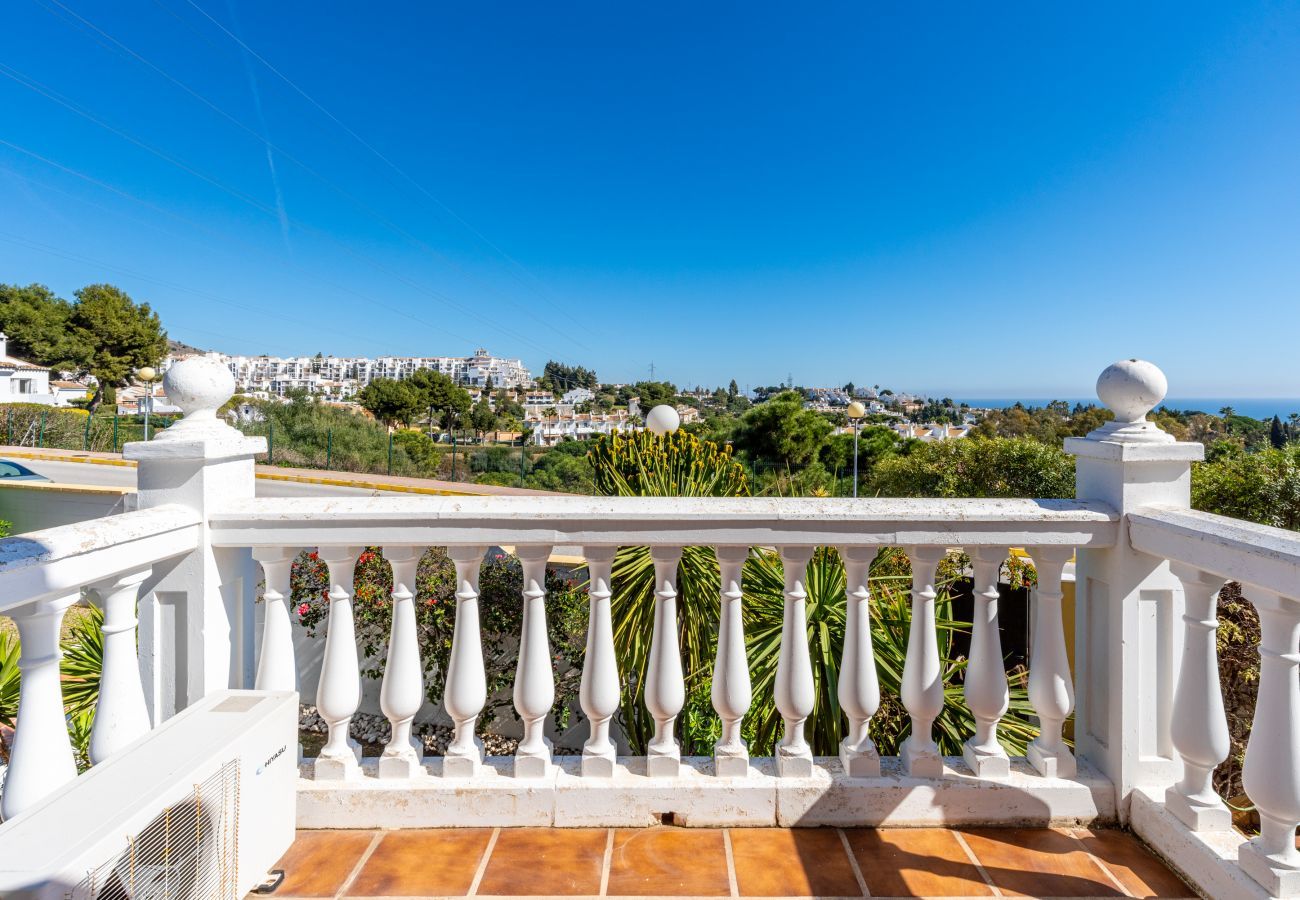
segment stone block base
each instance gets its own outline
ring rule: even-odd
[[[900,748],[900,756],[903,761],[904,769],[909,776],[917,778],[938,778],[943,774],[944,766],[943,759],[934,747],[918,747],[916,742],[909,736]]]
[[[645,758],[646,762],[645,773],[648,777],[657,778],[673,778],[678,776],[681,764],[679,755],[652,755]]]
[[[847,776],[854,778],[878,777],[880,773],[880,759],[874,747],[869,750],[862,750],[851,747],[846,739],[840,746],[840,760],[842,768]]]
[[[443,759],[441,775],[447,778],[473,778],[481,774],[483,766],[482,758],[470,756],[448,756]]]
[[[1003,752],[990,752],[977,749],[968,741],[963,747],[963,759],[974,774],[982,778],[995,779],[1004,779],[1010,776],[1010,758]]]
[[[778,774],[783,778],[807,778],[812,776],[813,770],[813,759],[810,753],[802,754],[785,752],[782,748],[778,748],[777,762],[778,766]]]
[[[584,753],[581,760],[581,773],[583,777],[602,778],[612,778],[615,772],[616,758],[613,753],[605,754],[590,754]]]
[[[1202,806],[1194,804],[1172,786],[1165,793],[1165,808],[1192,831],[1232,831],[1232,820],[1230,811],[1221,802],[1216,806]]]
[[[1253,841],[1242,845],[1238,852],[1238,863],[1249,876],[1263,887],[1271,898],[1293,898],[1300,897],[1300,868],[1281,866],[1264,854]]]
[[[1048,778],[1068,778],[1073,777],[1077,769],[1076,761],[1072,754],[1063,745],[1054,751],[1044,751],[1034,742],[1030,742],[1027,747],[1026,758],[1036,771]]]
[[[714,755],[714,773],[717,777],[728,778],[748,777],[751,773],[750,759],[747,754],[739,755]]]

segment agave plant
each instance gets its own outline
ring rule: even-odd
[[[103,630],[104,614],[98,607],[89,606],[84,614],[68,629],[68,635],[62,643],[63,658],[60,664],[65,710],[70,717],[93,713],[98,698],[104,653]]]
[[[0,632],[0,725],[9,728],[14,727],[19,697],[20,671],[18,667],[19,653],[19,643],[15,634],[11,632]],[[0,731],[0,763],[9,763],[9,747]]]

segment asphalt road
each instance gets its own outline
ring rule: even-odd
[[[24,466],[59,483],[136,488],[136,471],[133,467],[43,460],[14,459]],[[256,496],[263,497],[354,496],[400,495],[401,492],[376,491],[371,489],[302,483],[258,478],[256,484]]]

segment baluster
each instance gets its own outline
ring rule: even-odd
[[[1010,759],[997,738],[997,725],[1009,706],[1009,691],[999,633],[999,576],[1005,553],[1004,549],[983,547],[974,550],[972,556],[974,579],[974,610],[969,662],[967,666],[964,689],[965,697],[976,721],[975,734],[963,744],[963,757],[973,773],[983,778],[1007,778],[1010,774]]]
[[[316,701],[318,712],[328,726],[328,737],[316,760],[314,771],[317,780],[336,780],[358,777],[360,773],[361,746],[349,736],[350,723],[359,706],[361,695],[361,685],[352,602],[354,586],[354,571],[359,551],[358,547],[340,546],[319,547],[318,555],[327,565],[330,583],[326,639]]]
[[[911,718],[911,733],[900,748],[905,769],[909,775],[920,777],[940,777],[943,773],[943,760],[932,734],[933,723],[943,707],[942,670],[938,652],[935,612],[936,593],[933,582],[936,568],[943,555],[943,549],[936,547],[911,547],[907,552],[912,565],[911,619],[900,696]]]
[[[680,764],[680,746],[674,734],[674,722],[685,703],[685,687],[679,647],[676,610],[676,586],[677,568],[682,552],[681,547],[659,546],[650,549],[655,571],[655,606],[650,654],[648,661],[645,688],[645,703],[655,721],[655,733],[647,748],[647,775],[652,776],[676,777]]]
[[[844,644],[838,683],[838,697],[849,723],[848,733],[840,745],[840,757],[845,773],[852,777],[876,777],[881,773],[878,752],[868,733],[870,721],[880,706],[880,694],[870,626],[869,568],[878,549],[871,547],[845,547],[840,552],[844,562],[846,581],[846,615]]]
[[[483,761],[483,744],[475,733],[476,720],[486,703],[486,680],[480,632],[479,597],[479,577],[486,546],[455,546],[447,549],[455,567],[457,580],[456,599],[456,615],[451,652],[445,683],[444,705],[454,724],[454,734],[444,758],[443,773],[444,777],[472,777],[480,773]]]
[[[524,734],[516,751],[514,772],[517,777],[543,777],[549,772],[552,759],[552,744],[544,735],[545,718],[554,703],[554,673],[547,634],[545,600],[545,568],[551,550],[549,546],[535,545],[517,548],[516,552],[523,565],[523,616],[521,640],[513,696],[516,709],[524,727]]]
[[[813,553],[812,547],[782,547],[781,554],[784,572],[784,605],[782,633],[775,685],[775,704],[783,720],[783,736],[777,747],[778,774],[787,777],[809,777],[812,773],[812,755],[804,731],[806,720],[814,710],[815,696],[811,663],[809,655],[806,616],[806,571]]]
[[[264,576],[264,617],[262,643],[255,683],[257,690],[295,691],[299,688],[291,621],[290,604],[292,562],[297,553],[297,548],[277,547],[257,547],[252,549],[252,557],[261,564]]]
[[[1063,568],[1074,554],[1069,547],[1039,547],[1034,550],[1033,559],[1038,578],[1034,599],[1035,618],[1028,685],[1028,696],[1040,721],[1040,733],[1027,747],[1026,759],[1043,776],[1053,778],[1072,778],[1077,770],[1075,758],[1062,741],[1062,728],[1074,706],[1074,692],[1065,642],[1061,604],[1063,596],[1061,585]]]
[[[414,603],[417,570],[422,548],[404,547],[385,548],[384,555],[392,566],[392,622],[387,656],[380,694],[380,705],[391,726],[390,740],[383,750],[378,766],[379,778],[407,778],[422,772],[423,742],[412,734],[413,719],[423,703],[423,674],[418,643]]]
[[[104,612],[103,631],[103,657],[99,692],[89,746],[89,758],[96,765],[150,731],[151,725],[142,682],[136,641],[137,603],[140,586],[150,572],[146,569],[121,575],[96,587],[95,591]]]
[[[62,598],[34,603],[10,613],[18,628],[20,645],[19,666],[21,677],[16,725],[3,792],[0,796],[0,816],[8,820],[30,808],[77,775],[77,768],[65,718],[58,663],[62,656],[59,643],[61,625],[65,610],[79,599],[79,592]]]
[[[715,745],[715,774],[720,777],[743,777],[749,775],[749,759],[747,747],[741,736],[741,722],[751,703],[752,695],[747,659],[742,614],[742,578],[743,566],[749,554],[749,547],[718,547],[717,552],[721,577],[719,630],[711,693],[712,704],[722,722],[722,735]]]
[[[1296,672],[1300,669],[1300,603],[1265,591],[1252,591],[1250,598],[1258,611],[1261,625],[1260,674],[1256,706],[1243,769],[1243,787],[1260,815],[1261,834],[1239,848],[1238,860],[1243,869],[1274,897],[1300,897],[1300,855],[1295,846],[1296,827],[1300,824],[1300,683]]]
[[[610,738],[610,723],[619,706],[620,683],[614,645],[610,604],[611,596],[611,571],[616,552],[615,547],[588,547],[584,549],[589,574],[589,621],[584,665],[580,687],[580,705],[590,724],[590,735],[583,748],[582,775],[592,777],[613,777],[617,750]]]
[[[1197,831],[1221,831],[1231,829],[1231,814],[1214,789],[1212,778],[1214,769],[1226,758],[1231,748],[1230,739],[1220,686],[1216,640],[1217,628],[1217,598],[1223,579],[1182,564],[1173,563],[1170,570],[1182,581],[1185,599],[1183,652],[1175,694],[1170,738],[1183,763],[1183,778],[1166,790],[1166,808],[1191,829]]]

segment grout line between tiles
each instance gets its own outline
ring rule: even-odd
[[[334,896],[337,899],[345,896],[347,892],[358,877],[362,869],[369,860],[375,850],[384,837],[384,832],[376,831],[370,843],[360,857]]]
[[[837,829],[839,835],[853,873],[858,883],[861,893],[863,897],[871,897],[872,895],[853,852],[846,833],[841,827]]]
[[[607,893],[612,861],[613,848],[615,836],[615,829],[609,828],[607,831],[607,840],[602,862],[602,866],[599,889],[599,896],[604,897]]]
[[[730,829],[722,829],[724,849],[729,887],[730,897],[739,897],[738,882],[735,866],[733,849],[731,838]]]
[[[1079,829],[1070,829],[1069,834],[1079,847],[1101,870],[1114,886],[1126,897],[1134,897],[1133,893],[1129,891],[1113,872],[1107,864],[1088,849],[1086,844],[1079,835]]]
[[[981,877],[992,892],[994,896],[1000,897],[1004,896],[1000,888],[995,884],[961,832],[955,829],[951,832]]]
[[[466,896],[472,897],[477,895],[477,891],[484,875],[489,861],[500,833],[500,828],[494,828],[483,852]]]

